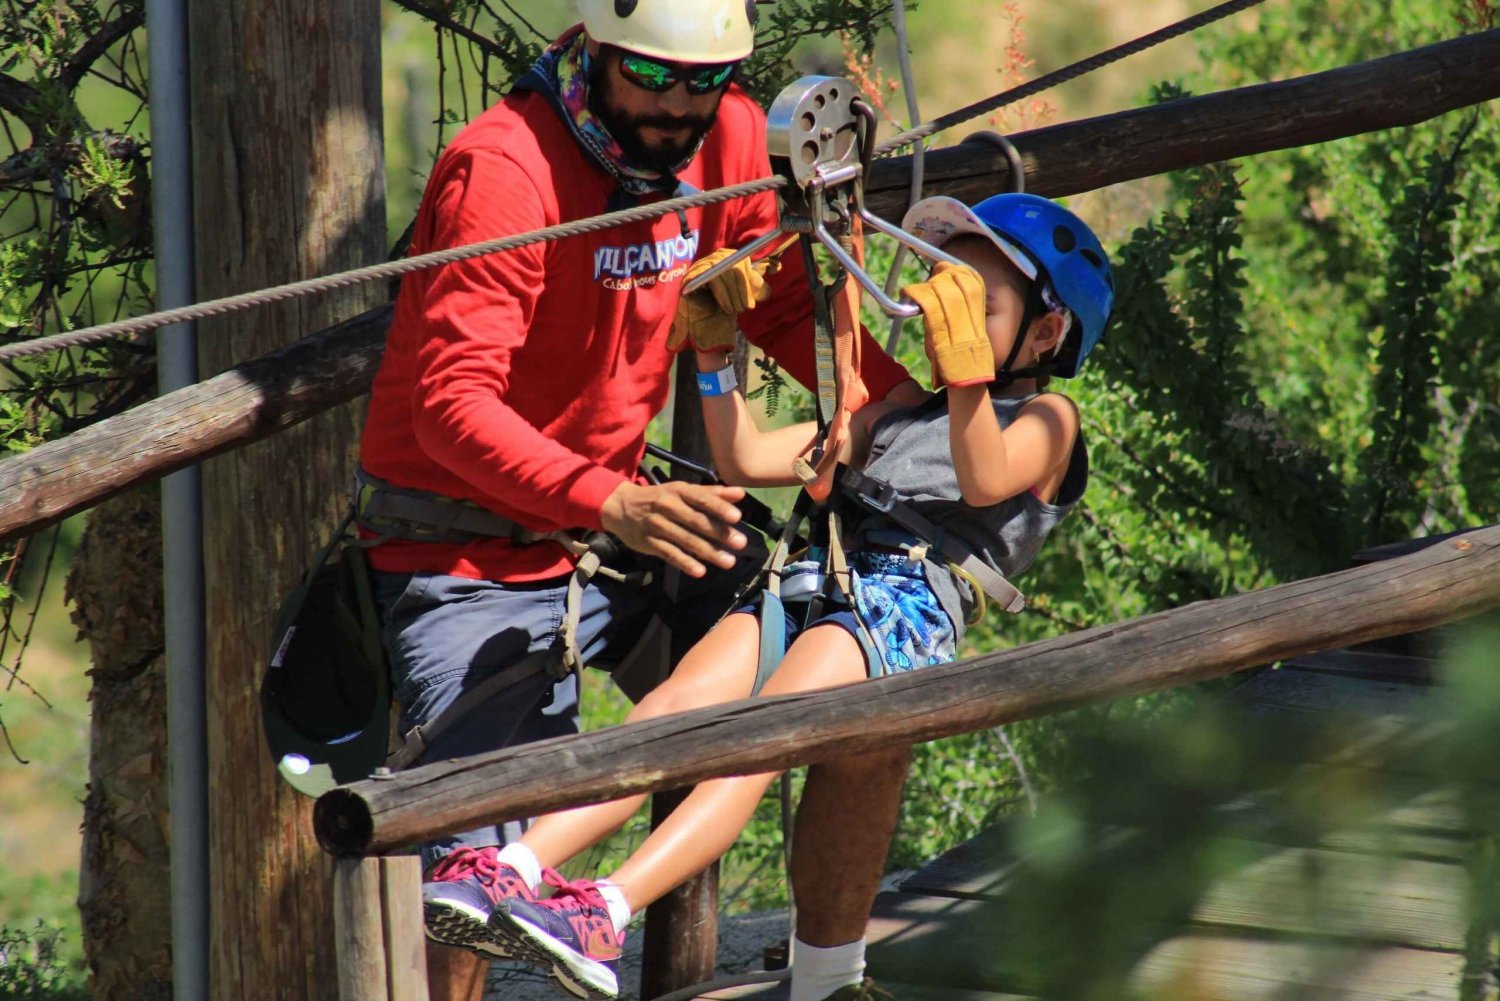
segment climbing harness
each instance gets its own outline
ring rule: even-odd
[[[581,672],[584,666],[577,639],[584,591],[595,576],[646,589],[659,583],[650,569],[627,568],[631,559],[617,539],[603,532],[562,531],[538,532],[473,503],[386,483],[361,468],[356,470],[351,508],[279,610],[261,691],[263,726],[279,771],[299,791],[315,797],[336,785],[418,763],[432,742],[459,720],[505,690],[543,673],[558,681]],[[555,642],[476,684],[431,720],[400,732],[393,725],[400,712],[391,701],[381,621],[370,587],[365,551],[390,539],[459,544],[489,538],[509,539],[518,546],[554,542],[578,558],[568,581],[562,621]],[[707,483],[721,482],[712,469],[650,444],[646,451],[680,473]],[[784,527],[761,501],[747,497],[740,505],[743,523],[775,538]],[[645,649],[655,621],[616,668],[617,677]],[[662,473],[643,467],[642,474],[654,483],[664,482]]]
[[[884,312],[896,318],[921,314],[915,303],[893,299],[864,267],[863,228],[867,225],[895,240],[898,246],[934,261],[964,263],[917,237],[874,216],[865,208],[863,185],[874,151],[875,113],[856,87],[846,79],[814,76],[798,80],[780,93],[768,114],[768,147],[773,170],[789,182],[778,193],[778,226],[688,282],[683,292],[691,294],[722,272],[791,233],[799,239],[814,302],[817,438],[792,468],[804,487],[762,572],[744,594],[760,589],[760,657],[753,691],[759,692],[782,658],[786,641],[786,602],[806,602],[803,623],[815,621],[828,606],[848,607],[858,625],[857,636],[873,676],[886,673],[888,662],[857,602],[855,577],[845,546],[846,527],[870,512],[887,517],[918,540],[906,555],[909,564],[919,563],[930,550],[952,565],[956,574],[1010,612],[1025,607],[1021,592],[959,540],[950,537],[902,500],[888,484],[850,468],[838,475],[840,451],[849,439],[852,414],[868,401],[868,393],[859,376],[860,290],[868,291]],[[819,280],[813,245],[821,245],[838,265],[830,282]],[[793,560],[794,542],[804,521],[813,525],[807,558]]]

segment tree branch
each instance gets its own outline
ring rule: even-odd
[[[59,161],[66,165],[76,164],[83,155],[85,142],[93,140],[109,157],[120,160],[130,160],[139,155],[144,146],[134,137],[106,130],[78,135],[71,141],[50,149],[34,147],[16,153],[0,162],[0,190],[23,188],[37,181],[46,179]]]
[[[143,25],[144,21],[144,8],[124,14],[101,27],[74,55],[67,63],[58,78],[59,83],[69,91],[73,90],[96,61],[100,58],[115,44]]]
[[[31,85],[4,74],[0,74],[0,110],[8,113],[25,125],[32,135],[34,141],[45,133],[45,118],[36,110],[40,100],[40,93]]]
[[[478,46],[486,53],[497,58],[503,58],[508,54],[491,39],[456,21],[421,0],[394,0],[396,5]]]

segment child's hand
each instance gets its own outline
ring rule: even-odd
[[[751,262],[747,257],[713,278],[704,288],[681,296],[667,344],[669,350],[680,351],[690,341],[698,351],[733,351],[735,343],[737,314],[751,308],[768,297],[771,290],[764,277],[774,268],[774,261]],[[733,248],[722,248],[695,262],[686,272],[683,282],[691,280],[734,253]]]
[[[926,335],[927,353],[932,360],[938,381],[949,386],[973,385],[992,382],[995,377],[995,360],[986,329],[985,314],[985,291],[982,279],[973,269],[940,262],[926,282],[905,286],[902,291],[922,309]]]

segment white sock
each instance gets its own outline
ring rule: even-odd
[[[497,854],[497,861],[510,865],[520,876],[534,893],[541,883],[541,864],[532,850],[521,842],[513,842],[502,847]]]
[[[816,947],[794,938],[791,954],[792,975],[789,1001],[821,1001],[842,987],[861,982],[865,966],[866,942],[864,938],[842,945],[826,948]]]
[[[596,881],[596,885],[607,906],[612,925],[617,936],[626,928],[632,917],[632,912],[621,887],[617,885],[606,881]]]

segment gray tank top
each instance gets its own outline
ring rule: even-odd
[[[1081,432],[1075,441],[1068,469],[1053,502],[1047,503],[1028,491],[981,509],[963,503],[950,448],[950,420],[945,396],[943,402],[891,412],[878,420],[873,428],[871,457],[863,472],[890,484],[900,497],[941,529],[962,539],[985,562],[1011,580],[1031,564],[1051,531],[1082,497],[1088,478],[1088,456]],[[961,633],[975,597],[967,583],[951,574],[941,562],[924,560],[928,578],[938,599]],[[910,536],[886,517],[872,513],[861,522],[852,541],[852,549],[867,544],[896,544]],[[1000,427],[1008,427],[1034,395],[991,399]]]

